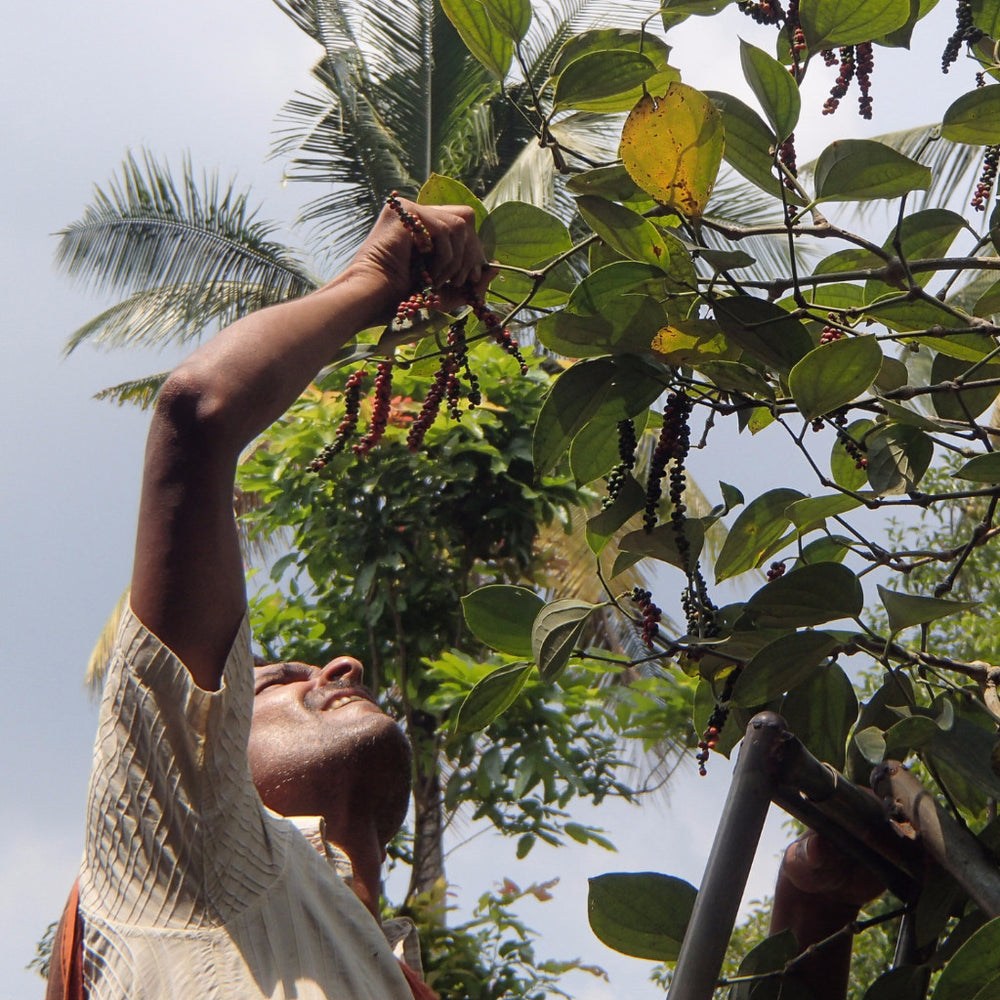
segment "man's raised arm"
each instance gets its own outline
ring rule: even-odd
[[[200,348],[170,375],[161,390],[148,435],[131,590],[131,607],[141,621],[182,659],[200,688],[215,690],[246,605],[244,574],[233,514],[233,485],[238,454],[251,440],[285,412],[325,363],[363,328],[389,320],[399,302],[411,293],[412,238],[393,211],[385,209],[360,250],[340,275],[311,295],[243,317]],[[473,210],[464,207],[406,206],[420,215],[435,245],[431,273],[446,309],[461,302],[447,290],[483,281],[484,255],[473,226]]]

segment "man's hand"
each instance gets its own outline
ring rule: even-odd
[[[811,829],[786,849],[781,868],[780,878],[788,880],[802,893],[814,896],[823,903],[859,907],[880,895],[886,888],[869,869],[854,862],[828,841]]]
[[[430,259],[430,272],[445,311],[452,311],[467,303],[466,285],[481,296],[492,274],[475,230],[475,214],[470,207],[419,205],[400,199],[403,209],[419,218],[430,236],[433,248]],[[374,227],[344,272],[343,278],[378,283],[384,287],[386,299],[393,307],[417,289],[413,285],[414,264],[420,257],[412,234],[405,228],[397,212],[387,206],[382,210]],[[387,322],[392,312],[383,317]]]

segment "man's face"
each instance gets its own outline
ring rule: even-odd
[[[373,818],[383,844],[389,841],[405,817],[410,781],[410,752],[407,738],[396,723],[383,713],[362,681],[363,669],[358,660],[342,655],[321,668],[293,662],[270,665],[256,669],[254,710],[249,749],[251,772],[265,805],[284,815],[325,815],[333,840],[338,826]]]

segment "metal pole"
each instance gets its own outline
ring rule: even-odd
[[[785,721],[774,712],[762,712],[753,718],[747,728],[722,816],[669,989],[668,1000],[712,1000],[724,958],[774,789],[772,773],[777,749],[789,735]]]
[[[888,761],[878,766],[872,773],[872,787],[879,796],[890,802],[897,818],[902,818],[911,825],[925,848],[955,879],[983,911],[990,917],[1000,916],[1000,872],[979,841],[960,826],[912,774],[897,761]]]

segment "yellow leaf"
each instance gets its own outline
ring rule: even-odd
[[[739,354],[739,350],[728,344],[717,323],[704,320],[689,320],[662,328],[654,338],[650,346],[652,352],[669,364],[681,365],[698,359],[707,360],[732,360]]]
[[[721,113],[706,95],[678,81],[670,85],[663,97],[643,96],[630,114],[623,129],[620,151],[626,170],[636,184],[662,204],[689,218],[701,218],[721,163],[724,145],[724,133]]]

